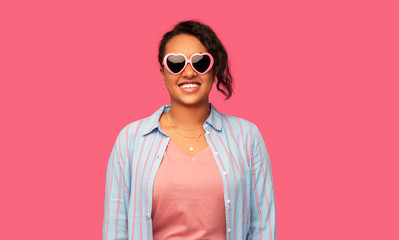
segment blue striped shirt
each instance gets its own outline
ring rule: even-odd
[[[206,140],[211,149],[223,180],[226,221],[226,240],[247,239],[276,239],[276,232],[274,192],[271,168],[269,155],[261,135],[255,124],[241,118],[219,113],[213,105],[209,104],[212,111],[203,125]],[[106,183],[103,226],[103,240],[141,239],[152,239],[152,221],[151,217],[152,205],[152,195],[154,179],[170,139],[161,129],[159,121],[161,114],[166,112],[170,109],[170,105],[164,105],[149,117],[130,123],[121,130],[117,138],[108,161]]]

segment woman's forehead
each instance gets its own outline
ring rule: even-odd
[[[195,53],[202,52],[207,52],[207,50],[205,46],[199,41],[199,39],[194,36],[186,34],[180,34],[170,39],[166,45],[165,51],[165,55],[169,53],[182,53],[189,57],[193,54]]]

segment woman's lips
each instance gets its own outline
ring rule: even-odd
[[[198,91],[200,87],[200,84],[196,83],[186,83],[188,84],[183,84],[178,87],[182,90],[181,91],[188,93],[192,93]]]

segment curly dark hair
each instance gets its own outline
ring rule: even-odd
[[[230,98],[233,92],[233,81],[232,77],[230,73],[228,61],[228,55],[224,47],[221,42],[212,29],[208,26],[197,21],[190,20],[181,22],[174,26],[172,30],[164,34],[161,41],[159,45],[158,60],[162,68],[162,63],[165,51],[166,44],[175,36],[182,34],[186,34],[194,36],[205,46],[208,51],[214,58],[213,73],[217,80],[217,89],[226,96],[225,100]]]

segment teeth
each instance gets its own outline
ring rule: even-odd
[[[184,84],[179,87],[184,88],[194,88],[199,86],[200,85],[195,83],[193,84],[189,83],[191,84]]]

